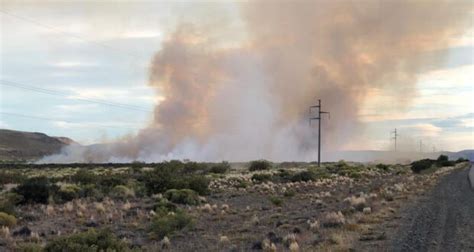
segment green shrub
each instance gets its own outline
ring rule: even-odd
[[[24,252],[42,252],[44,251],[43,247],[39,244],[35,243],[31,243],[27,242],[29,243],[22,243],[19,245],[18,246],[15,251]]]
[[[169,201],[165,198],[162,198],[158,200],[158,201],[153,207],[153,209],[157,212],[174,212],[177,210],[177,206]]]
[[[166,191],[164,195],[165,198],[174,203],[178,204],[197,205],[200,203],[198,194],[194,191],[190,189],[171,189],[167,191]]]
[[[81,189],[81,197],[87,197],[93,199],[94,199],[97,201],[102,201],[103,197],[104,199],[104,194],[98,189],[97,189],[96,185],[92,184],[85,184],[87,185],[83,185]]]
[[[156,216],[152,219],[151,224],[151,230],[157,237],[159,239],[172,234],[177,231],[181,230],[184,228],[193,226],[193,219],[187,214],[183,211],[178,209],[174,214],[170,214],[165,211],[158,212]]]
[[[444,155],[440,155],[436,161],[436,165],[440,167],[447,166],[454,166],[455,164],[455,162],[453,161],[449,161],[448,156]]]
[[[81,189],[79,186],[72,184],[64,184],[60,186],[59,189],[56,194],[56,199],[57,201],[62,203],[70,201],[76,198],[80,197]]]
[[[435,162],[436,161],[434,161],[430,159],[423,159],[421,160],[415,161],[411,163],[411,170],[415,173],[419,173],[423,170],[430,169]]]
[[[148,193],[149,194],[163,193],[170,189],[191,189],[202,195],[209,193],[209,179],[202,175],[198,175],[186,172],[184,172],[182,163],[172,162],[168,163],[164,163],[159,163],[153,171],[145,172],[142,175],[139,179],[145,186]]]
[[[467,162],[470,160],[462,157],[459,157],[455,162],[458,163]]]
[[[83,184],[81,185],[92,184],[97,184],[100,178],[100,177],[92,172],[92,171],[84,169],[79,169],[75,174],[71,176],[71,181],[77,184]]]
[[[294,190],[290,189],[289,189],[285,191],[284,194],[285,197],[292,197],[296,195],[296,192]]]
[[[437,159],[436,161],[439,162],[439,163],[448,161],[449,159],[447,155],[440,155]]]
[[[26,180],[27,177],[20,173],[21,172],[13,171],[0,171],[0,185],[9,184],[16,184],[21,183]]]
[[[293,175],[290,180],[293,182],[304,181],[310,181],[315,180],[316,177],[314,173],[310,171],[302,171]]]
[[[236,188],[247,188],[249,186],[248,182],[240,178],[234,177],[232,177],[228,179],[228,182],[235,185]]]
[[[283,203],[283,199],[280,198],[275,196],[271,196],[270,198],[269,196],[269,200],[276,206],[281,206]]]
[[[258,160],[250,162],[249,168],[249,171],[256,171],[267,170],[271,169],[272,165],[269,161],[265,160]]]
[[[255,174],[250,178],[254,181],[259,183],[267,181],[270,181],[272,177],[270,174],[256,173],[258,174]]]
[[[218,174],[222,174],[227,173],[230,169],[231,168],[229,163],[225,161],[224,162],[217,164],[213,165],[210,169],[210,172]]]
[[[8,214],[13,215],[15,214],[15,205],[16,205],[23,201],[23,197],[22,196],[12,192],[11,193],[7,193],[1,194],[0,199],[0,212],[4,212]]]
[[[66,251],[71,252],[94,251],[118,251],[128,251],[128,245],[124,242],[117,238],[110,230],[106,229],[100,230],[90,229],[88,231],[67,236],[59,237],[47,243],[44,250],[48,252],[61,252]]]
[[[380,170],[387,171],[389,170],[389,165],[384,164],[380,163],[376,165],[376,168]]]
[[[135,197],[135,192],[131,189],[126,186],[122,185],[118,185],[114,187],[111,192],[111,196],[114,198],[124,200],[126,199]]]
[[[2,212],[0,212],[0,227],[3,226],[12,227],[16,225],[17,221],[15,216]]]
[[[197,175],[196,175],[184,179],[183,183],[186,185],[181,188],[188,188],[195,191],[201,195],[207,195],[209,192],[209,185],[210,181],[206,177]]]
[[[19,204],[30,203],[34,203],[47,204],[50,196],[54,194],[58,190],[57,186],[51,184],[49,180],[45,177],[34,177],[36,178],[31,178],[27,180],[16,188],[15,187],[14,192],[22,196],[22,200]]]

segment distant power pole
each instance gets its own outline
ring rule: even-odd
[[[396,127],[395,130],[390,133],[393,134],[393,137],[390,139],[394,139],[394,145],[395,149],[394,149],[396,153],[397,149],[397,139],[399,135],[397,132],[397,131]]]
[[[310,116],[309,120],[310,126],[312,120],[318,120],[318,166],[320,166],[321,158],[321,122],[322,118],[321,115],[324,114],[328,114],[329,118],[331,113],[322,111],[321,101],[322,100],[318,99],[318,105],[310,106],[309,108],[309,112]],[[311,117],[312,115],[312,109],[314,108],[318,108],[318,116],[316,117]]]

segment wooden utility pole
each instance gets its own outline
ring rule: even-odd
[[[321,99],[318,99],[318,105],[310,106],[309,108],[309,112],[310,116],[309,120],[310,126],[312,120],[318,120],[318,167],[320,166],[321,160],[321,122],[322,118],[321,115],[324,114],[328,114],[329,118],[331,113],[322,111]],[[318,108],[318,113],[317,111],[318,116],[316,117],[311,117],[312,115],[312,109],[314,108]]]
[[[395,130],[391,132],[391,134],[395,135],[391,138],[394,139],[394,146],[395,148],[394,149],[396,153],[397,149],[397,139],[399,135],[398,135],[397,131],[396,127]]]

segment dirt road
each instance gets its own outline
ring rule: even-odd
[[[468,177],[474,172],[467,169],[461,169],[453,172],[443,177],[427,198],[422,200],[411,208],[402,220],[397,234],[392,241],[390,251],[474,251],[474,191],[471,187]]]

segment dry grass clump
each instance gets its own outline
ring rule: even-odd
[[[310,230],[313,232],[317,232],[319,230],[320,226],[320,224],[318,220],[310,221],[312,220],[307,220],[307,223],[309,227],[309,231]]]
[[[265,252],[276,252],[277,250],[276,245],[268,239],[264,239],[262,243],[262,250]]]
[[[324,227],[339,227],[345,224],[346,222],[346,220],[344,216],[340,211],[337,212],[331,212],[326,214],[322,220],[322,223]]]
[[[353,206],[356,210],[360,211],[364,211],[362,210],[367,206],[367,202],[366,199],[364,195],[362,195],[359,197],[352,196],[345,199],[344,198],[344,202],[348,202],[349,203],[352,208]]]

